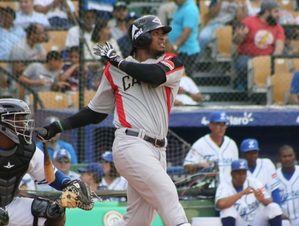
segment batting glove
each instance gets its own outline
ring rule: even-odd
[[[61,122],[56,121],[42,128],[40,128],[36,130],[38,138],[43,141],[43,140],[48,141],[52,139],[55,135],[63,131],[62,127],[60,123]]]
[[[108,42],[104,43],[106,44],[100,44],[98,43],[96,47],[93,48],[95,56],[96,55],[102,57],[106,59],[113,65],[117,67],[119,67],[119,66],[123,60],[121,56],[120,58],[119,54],[118,56],[112,45]]]

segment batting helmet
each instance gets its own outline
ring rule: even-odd
[[[132,24],[129,29],[129,34],[132,42],[133,48],[144,48],[148,47],[151,43],[151,37],[150,32],[157,29],[162,28],[165,33],[167,33],[171,31],[173,29],[169,26],[165,25],[163,25],[158,17],[153,15],[145,15],[135,20]]]

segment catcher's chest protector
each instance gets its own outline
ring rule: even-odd
[[[7,152],[0,152],[0,168],[1,166],[0,173],[0,207],[3,207],[9,204],[13,199],[16,194],[19,185],[22,178],[27,171],[31,159],[35,151],[36,147],[34,141],[30,145],[25,143],[23,139],[20,139],[20,143],[16,150],[11,150],[11,153]],[[9,157],[5,155],[10,154]]]

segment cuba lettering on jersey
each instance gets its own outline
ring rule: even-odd
[[[219,171],[220,181],[225,178],[226,179],[230,179],[231,166],[231,162],[238,159],[238,149],[236,144],[233,140],[226,136],[224,136],[224,141],[220,147],[211,140],[209,133],[203,137],[199,139],[195,142],[185,158],[184,165],[191,164],[195,164],[205,162],[211,162],[215,161],[218,163]]]
[[[114,113],[114,123],[117,128],[137,128],[145,131],[147,135],[161,139],[166,137],[168,129],[168,119],[170,111],[175,99],[179,86],[180,79],[184,72],[184,68],[174,55],[166,54],[157,59],[149,59],[143,62],[145,64],[156,64],[162,68],[166,73],[166,82],[157,87],[143,82],[138,81],[119,69],[109,64],[105,68],[101,83],[95,95],[88,105],[91,110],[102,113],[110,114]],[[138,63],[135,59],[130,56],[125,60]]]
[[[250,172],[250,170],[248,170],[247,175],[256,178],[265,185],[266,188],[269,193],[271,193],[271,192],[279,187],[279,179],[278,179],[275,167],[271,160],[266,158],[258,158],[256,162],[256,166],[253,172]]]
[[[234,205],[234,206],[242,219],[249,224],[253,222],[256,211],[262,204],[255,198],[254,194],[249,194],[247,195],[243,195]],[[215,202],[216,204],[218,200],[237,194],[237,192],[232,183],[233,182],[229,182],[225,181],[226,182],[221,182],[217,189],[215,198]],[[265,198],[270,198],[270,196],[261,182],[255,178],[247,177],[246,181],[244,182],[243,189],[250,187],[256,190],[259,189],[264,193]]]
[[[280,181],[280,185],[279,187],[281,192],[282,202],[282,206],[283,212],[287,214],[292,221],[297,220],[299,220],[299,166],[295,166],[295,171],[290,180],[288,180],[284,177],[282,173],[281,168],[277,170],[277,174]]]

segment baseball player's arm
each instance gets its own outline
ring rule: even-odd
[[[167,61],[163,62],[164,60],[160,62],[154,64],[150,64],[130,62],[125,60],[117,54],[112,45],[108,41],[104,45],[98,44],[94,49],[94,54],[102,57],[108,60],[111,64],[139,81],[155,85],[160,85],[166,82],[166,74],[170,71],[183,66],[183,64],[175,57],[167,59]]]
[[[45,182],[44,164],[44,155],[42,151],[37,147],[29,165],[28,172],[36,182],[42,183]],[[62,190],[71,180],[71,179],[60,171],[55,168],[54,170],[55,174],[55,181],[48,185],[58,190]]]
[[[205,162],[200,162],[202,163],[196,163],[194,164],[190,163],[186,163],[184,166],[185,171],[187,171],[189,173],[194,173],[201,169],[210,167],[209,163]]]
[[[221,210],[221,209],[225,209],[230,207],[236,203],[243,195],[245,195],[249,194],[253,192],[252,188],[248,187],[246,189],[240,192],[230,196],[218,199],[216,202],[216,207]]]
[[[39,135],[42,139],[49,140],[56,135],[56,134],[66,130],[69,130],[82,127],[91,124],[95,124],[99,123],[104,120],[107,116],[108,114],[101,113],[93,111],[89,107],[85,107],[77,113],[71,116],[60,121],[56,121],[44,127],[47,131],[44,133],[39,133]]]

